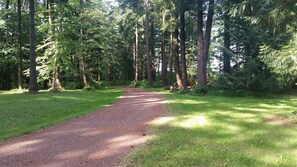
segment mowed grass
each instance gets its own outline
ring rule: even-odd
[[[63,91],[58,93],[46,92],[42,92],[37,94],[19,93],[15,91],[4,91],[0,92],[0,141],[16,136],[24,134],[56,124],[65,120],[78,117],[97,110],[113,103],[122,95],[122,91],[115,89],[103,89],[105,90],[87,91],[76,90],[70,91]]]
[[[166,106],[170,112],[170,116],[160,118],[152,123],[152,128],[155,134],[146,145],[136,152],[127,160],[127,164],[131,166],[145,166],[172,167],[179,166],[183,167],[190,166],[241,166],[297,166],[297,131],[296,124],[284,125],[277,120],[293,116],[292,112],[297,111],[297,95],[289,95],[271,99],[267,98],[260,98],[248,97],[236,98],[216,96],[210,96],[198,97],[187,95],[169,94],[165,96],[169,102]]]

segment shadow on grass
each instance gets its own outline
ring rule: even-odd
[[[267,118],[274,116],[280,116],[285,117],[293,112],[297,107],[297,96],[283,96],[280,98],[270,99],[250,98],[229,98],[214,96],[197,97],[184,95],[175,95],[169,94],[167,97],[169,101],[167,107],[171,112],[171,116],[161,118],[156,122],[152,122],[152,126],[156,134],[155,138],[150,141],[146,146],[131,156],[130,164],[137,166],[295,166],[297,163],[297,134],[295,125],[272,125],[267,122]]]

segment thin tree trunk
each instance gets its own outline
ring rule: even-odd
[[[155,35],[154,30],[155,32],[154,23],[155,22],[151,22],[151,26],[150,31],[151,31],[150,36],[150,43],[151,59],[150,61],[151,65],[152,80],[152,84],[155,80],[157,75],[159,78],[159,69],[160,63],[157,62],[160,62],[156,56],[155,51]]]
[[[174,46],[173,41],[173,33],[171,29],[170,38],[170,55],[169,70],[169,81],[170,85],[172,83],[173,75],[173,57],[174,59],[173,55],[174,57],[173,51],[174,53],[173,44]]]
[[[166,84],[166,61],[165,44],[165,30],[166,32],[165,28],[163,31],[162,29],[162,49],[161,47],[162,53],[162,85],[165,86],[166,86],[167,82]],[[163,14],[162,24],[164,25],[165,23],[165,16],[167,15]]]
[[[185,15],[184,6],[184,0],[180,0],[180,29],[181,33],[180,36],[181,42],[180,40],[181,50],[181,60],[182,78],[182,87],[185,92],[187,89],[188,84],[187,79],[187,71],[186,64],[185,47],[185,41],[186,37],[185,30]]]
[[[134,80],[137,82],[139,79],[139,64],[138,49],[138,37],[139,39],[138,34],[138,20],[136,21],[135,30],[135,52],[134,50],[135,54],[135,75]]]
[[[82,73],[82,77],[84,86],[87,87],[88,85],[88,83],[86,75],[86,66],[84,62],[83,57],[81,57],[80,60]]]
[[[224,32],[223,37],[224,43],[223,60],[223,71],[227,73],[230,73],[231,69],[230,60],[231,62],[230,57],[230,53],[229,55],[230,47],[230,17],[228,11],[224,12]]]
[[[101,79],[101,69],[100,56],[98,56],[98,68],[97,81],[99,81],[100,83]]]
[[[150,51],[150,47],[149,30],[149,9],[150,11],[149,6],[149,0],[146,0],[146,23],[145,30],[146,46],[146,61],[147,71],[148,85],[151,86],[152,84],[152,77],[151,64]]]
[[[62,88],[60,80],[60,75],[59,70],[60,70],[59,66],[58,59],[56,56],[54,59],[54,69],[53,82],[52,86],[51,91],[55,92],[60,90]]]
[[[21,14],[21,0],[17,0],[17,5],[18,21],[18,89],[22,89],[23,87],[23,82],[22,65],[22,43],[21,38],[22,40],[21,36],[22,32],[21,19],[22,19]]]
[[[86,65],[84,61],[84,56],[82,55],[80,55],[80,59],[81,68],[82,74],[82,78],[84,86],[85,87],[87,87],[89,85],[87,79],[86,69]],[[81,46],[83,42],[83,32],[82,25],[80,25],[80,35],[79,39]],[[80,6],[82,13],[84,9],[84,1],[82,0],[80,0]],[[83,21],[81,18],[81,22]],[[79,53],[81,54],[83,52]]]
[[[35,50],[36,46],[35,41],[35,19],[34,21],[35,11],[34,0],[30,0],[29,3],[29,31],[30,49],[30,81],[29,92],[33,93],[38,92],[37,80],[36,63],[36,55]]]

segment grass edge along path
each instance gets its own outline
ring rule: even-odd
[[[75,90],[69,90],[56,93],[48,92],[41,92],[37,94],[19,93],[15,91],[0,91],[0,142],[10,138],[30,133],[37,130],[43,129],[61,122],[67,120],[80,117],[87,114],[98,110],[114,103],[123,94],[121,90],[117,89],[104,89],[100,90],[89,91]]]
[[[195,166],[295,166],[297,163],[297,129],[296,125],[284,125],[272,122],[269,122],[270,118],[284,118],[289,116],[297,109],[297,95],[280,96],[276,98],[234,97],[212,96],[196,96],[165,93],[168,103],[165,107],[170,111],[170,116],[161,118],[151,125],[154,136],[142,147],[137,151],[131,154],[125,161],[128,166]]]

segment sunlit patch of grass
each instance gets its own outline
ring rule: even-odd
[[[35,130],[44,128],[62,121],[65,120],[78,117],[97,110],[113,103],[123,94],[119,89],[104,89],[106,90],[88,91],[75,90],[69,91],[64,91],[56,93],[48,92],[44,91],[36,94],[32,94],[21,92],[15,90],[9,91],[4,91],[0,92],[0,141],[11,137],[29,133]]]
[[[276,98],[261,98],[245,97],[237,98],[218,96],[208,96],[198,97],[187,95],[171,94],[167,94],[166,97],[168,101],[166,108],[170,111],[171,115],[163,118],[159,118],[159,121],[154,122],[150,125],[155,133],[155,138],[138,151],[131,155],[128,164],[134,166],[296,166],[297,162],[297,129],[296,125],[284,125],[280,124],[272,125],[267,122],[267,118],[273,116],[281,118],[288,118],[297,109],[297,95],[280,96]]]

